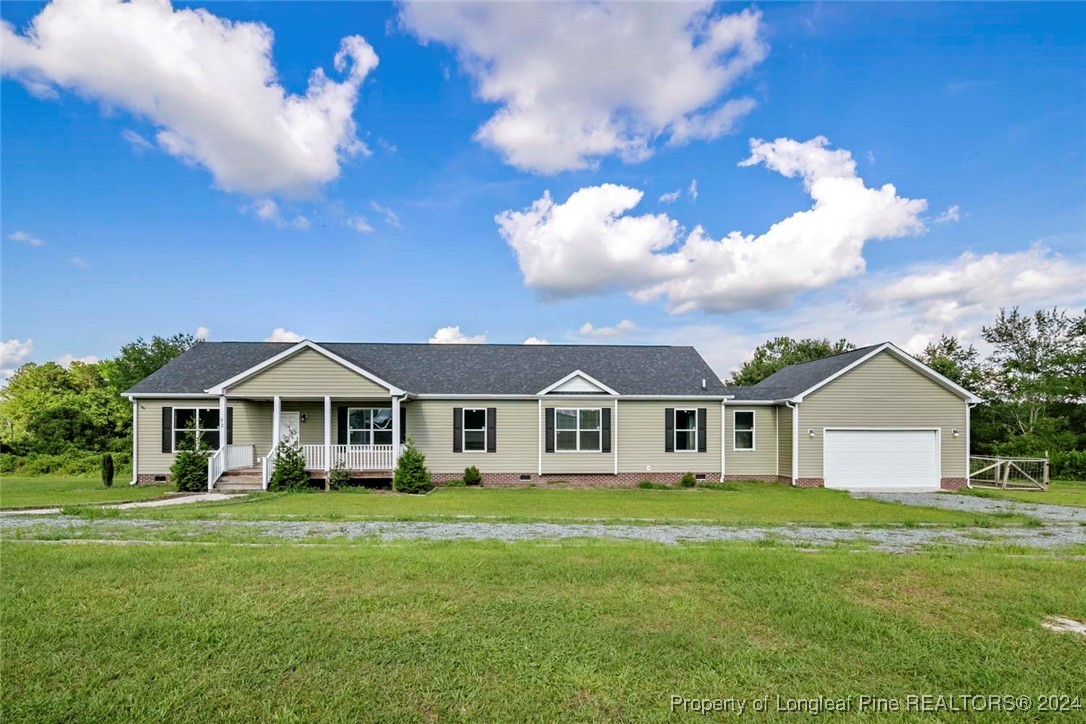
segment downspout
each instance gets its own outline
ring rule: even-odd
[[[971,410],[977,403],[972,403],[967,401],[966,406],[965,443],[965,476],[967,489],[972,489],[971,480]]]
[[[133,411],[133,425],[132,429],[133,437],[132,468],[132,479],[128,485],[132,486],[136,485],[138,481],[138,416],[139,404],[137,400],[132,399]]]
[[[791,486],[796,488],[798,476],[798,438],[799,422],[798,418],[799,402],[793,403],[785,400],[784,404],[792,410],[792,459]]]

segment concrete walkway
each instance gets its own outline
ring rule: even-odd
[[[93,505],[96,507],[118,509],[122,510],[144,508],[153,508],[201,502],[212,502],[226,500],[237,496],[223,493],[205,493],[201,494],[181,495],[156,499],[118,504],[111,504]],[[61,513],[61,508],[57,507],[47,508],[0,511],[0,516],[19,515],[56,515]]]
[[[1039,503],[1027,503],[946,493],[897,493],[855,492],[852,497],[869,498],[881,501],[914,506],[939,508],[953,510],[988,514],[997,513],[1009,513],[1020,514],[1035,518],[1046,523],[1067,524],[1079,523],[1086,524],[1086,507],[1078,507]]]

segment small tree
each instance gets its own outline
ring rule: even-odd
[[[480,485],[482,481],[480,472],[476,466],[472,464],[472,466],[465,468],[463,479],[464,485]]]
[[[336,462],[334,467],[329,471],[326,489],[337,490],[347,487],[350,480],[350,472],[346,467],[342,459]]]
[[[174,482],[179,490],[186,491],[195,491],[206,490],[208,478],[207,462],[210,450],[206,445],[200,445],[197,438],[196,424],[195,420],[191,420],[180,440],[174,462],[170,469]]]
[[[681,478],[679,482],[679,487],[684,488],[691,488],[695,487],[697,482],[695,477],[693,473],[687,472]]]
[[[107,453],[102,456],[101,465],[101,475],[104,486],[108,488],[112,487],[114,476],[114,462],[111,454]]]
[[[298,440],[297,435],[291,433],[288,437],[279,443],[278,452],[275,468],[269,483],[269,489],[274,490],[298,491],[308,488],[309,474],[306,468],[305,461],[301,445]]]
[[[412,441],[408,440],[406,447],[400,456],[393,478],[393,489],[399,492],[418,494],[428,491],[432,488],[431,477],[425,465],[425,456],[416,449]]]

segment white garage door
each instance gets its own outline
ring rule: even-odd
[[[934,430],[872,429],[831,429],[824,432],[824,483],[826,488],[853,489],[933,490],[939,488],[940,479],[938,435]]]

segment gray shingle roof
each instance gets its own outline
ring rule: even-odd
[[[733,395],[736,400],[748,400],[771,401],[789,399],[798,395],[860,359],[882,345],[881,343],[820,359],[785,367],[753,386],[745,387],[727,387],[726,394]]]
[[[415,394],[534,394],[578,369],[624,395],[724,395],[724,386],[694,347],[592,345],[460,345],[348,343],[318,343],[322,347],[402,389]],[[129,394],[198,394],[293,346],[285,343],[201,342],[132,388]]]

